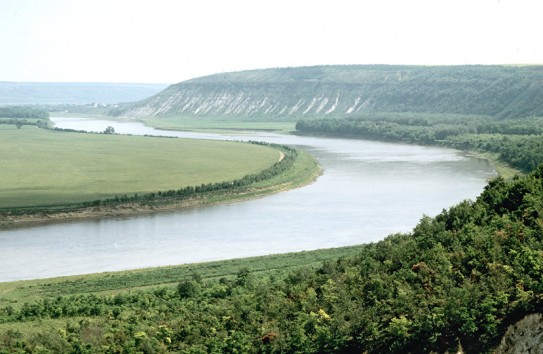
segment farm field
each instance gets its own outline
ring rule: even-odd
[[[145,119],[145,124],[159,129],[191,131],[219,132],[224,133],[230,131],[234,131],[239,132],[240,130],[253,131],[271,131],[279,133],[289,133],[295,131],[295,121],[261,121],[249,120],[215,119],[209,118],[201,119],[197,119],[193,117],[162,117],[159,119]]]
[[[150,137],[71,133],[44,130],[29,126],[18,129],[12,125],[0,126],[0,150],[7,152],[1,158],[0,179],[2,183],[0,190],[0,208],[59,205],[75,203],[138,193],[147,193],[198,185],[232,180],[267,169],[279,160],[280,152],[270,147],[231,142],[158,138]]]

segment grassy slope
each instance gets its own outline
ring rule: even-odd
[[[279,152],[271,148],[240,143],[124,136],[52,132],[26,126],[19,130],[12,126],[0,126],[0,151],[10,151],[1,157],[2,167],[0,174],[2,185],[0,192],[0,207],[47,205],[86,201],[118,195],[160,191],[187,186],[231,180],[260,171],[274,164],[279,158]]]
[[[216,74],[198,78],[172,85],[157,95],[122,108],[114,113],[129,117],[146,118],[150,116],[169,117],[182,114],[217,119],[291,120],[312,117],[340,117],[372,112],[402,112],[472,114],[485,115],[497,118],[517,118],[543,114],[541,106],[543,88],[541,81],[543,71],[541,66],[512,67],[498,66],[429,66],[352,65],[348,66],[324,66],[268,69]]]
[[[241,269],[247,269],[255,276],[259,277],[268,274],[287,272],[302,268],[311,268],[316,269],[321,266],[324,261],[347,257],[355,256],[363,246],[345,247],[247,258],[192,264],[114,272],[99,273],[95,274],[0,283],[0,307],[10,306],[15,309],[19,309],[25,303],[33,303],[43,299],[82,294],[98,294],[107,295],[132,292],[166,286],[176,287],[180,281],[189,280],[197,273],[204,281],[217,280],[223,278],[234,279]],[[24,321],[17,323],[0,323],[0,334],[10,330],[15,330],[28,335],[42,331],[46,328],[64,328],[67,319],[61,319],[44,319],[37,321]],[[86,317],[73,317],[73,321],[82,320]]]
[[[263,274],[273,272],[277,270],[287,270],[305,267],[320,267],[323,261],[356,255],[362,246],[346,247],[264,256],[191,264],[113,272],[53,278],[0,283],[0,307],[9,305],[17,309],[25,302],[30,302],[49,297],[92,293],[113,294],[162,285],[177,285],[180,281],[190,279],[195,272],[205,280],[219,279],[223,277],[234,278],[240,269],[247,268],[252,274]]]

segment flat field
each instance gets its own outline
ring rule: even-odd
[[[264,121],[213,119],[209,118],[197,119],[193,117],[162,117],[145,120],[145,124],[156,128],[163,129],[172,130],[218,132],[224,133],[230,131],[236,132],[243,131],[271,131],[281,133],[289,133],[295,131],[295,126],[296,122],[292,121]]]
[[[133,194],[156,192],[184,187],[232,180],[267,169],[280,159],[280,152],[270,147],[232,142],[95,134],[71,133],[45,130],[30,126],[19,129],[10,125],[0,125],[0,182],[0,208],[60,205]]]

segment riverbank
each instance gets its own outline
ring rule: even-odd
[[[478,195],[494,172],[486,161],[462,157],[458,151],[410,145],[381,143],[362,140],[327,139],[257,132],[243,135],[243,140],[256,141],[300,148],[315,157],[324,170],[323,176],[307,187],[239,203],[227,203],[199,208],[187,208],[177,212],[154,212],[134,217],[106,217],[101,219],[66,222],[53,221],[51,225],[15,229],[0,232],[1,246],[10,251],[0,262],[0,278],[5,281],[160,266],[343,246],[377,241],[389,234],[411,230],[422,214],[433,215],[447,206]],[[118,133],[156,136],[162,134],[179,137],[200,137],[200,134],[167,133],[147,128],[137,123],[120,123],[90,120],[80,123],[76,120],[59,120],[59,127],[100,132],[112,125]],[[210,135],[208,139],[242,139],[235,136]],[[275,162],[280,158],[278,151],[274,151]]]
[[[140,122],[150,127],[161,130],[215,133],[233,133],[241,131],[270,131],[301,136],[307,136],[350,139],[359,140],[362,139],[355,135],[327,133],[311,133],[307,134],[295,129],[296,122],[271,122],[221,121],[171,118],[163,118],[159,120],[140,120],[128,118],[124,118],[125,121]],[[498,175],[507,180],[511,180],[514,176],[523,174],[523,172],[501,160],[498,153],[485,152],[473,150],[462,150],[467,157],[473,157],[485,160],[492,165]],[[406,141],[400,141],[392,139],[367,139],[370,140],[394,143],[406,143]],[[454,148],[458,148],[449,145],[437,144],[432,144],[431,146]],[[111,117],[105,116],[101,119],[111,120]],[[426,145],[414,144],[424,146]]]
[[[362,138],[353,134],[322,132],[311,132],[309,133],[301,131],[296,131],[292,133],[299,136],[311,136],[329,138],[336,138],[358,140],[363,140],[374,141],[397,144],[405,144],[421,146],[429,146],[450,148],[463,152],[465,156],[485,160],[491,164],[495,170],[497,175],[501,176],[506,180],[510,180],[517,175],[523,175],[523,172],[500,159],[499,153],[486,152],[468,149],[463,149],[447,144],[418,144],[405,141],[400,141],[392,139],[381,139],[364,137]]]
[[[158,286],[175,286],[181,281],[191,279],[196,272],[202,280],[213,281],[225,277],[229,279],[234,279],[240,269],[247,269],[253,274],[264,275],[308,267],[316,268],[321,266],[323,261],[354,256],[366,245],[356,245],[307,251],[268,255],[264,256],[239,258],[216,261],[147,268],[120,271],[56,277],[52,278],[0,282],[0,307],[10,305],[17,309],[25,303],[48,297],[52,297],[92,293],[97,294],[115,294],[145,289]]]
[[[482,159],[489,161],[492,165],[496,171],[497,175],[500,176],[506,180],[510,180],[514,177],[518,175],[523,175],[523,172],[507,164],[500,160],[498,153],[483,152],[470,150],[469,151],[465,151],[465,155],[471,157]]]
[[[9,229],[64,222],[89,219],[116,218],[157,213],[169,212],[182,209],[199,207],[224,203],[230,203],[248,200],[304,186],[315,181],[322,172],[316,160],[310,154],[299,150],[296,159],[290,169],[270,178],[235,190],[219,191],[214,191],[199,193],[189,198],[182,199],[170,198],[161,198],[154,201],[118,203],[111,205],[90,206],[65,210],[49,210],[15,215],[0,211],[0,229]],[[281,153],[281,162],[285,154]]]

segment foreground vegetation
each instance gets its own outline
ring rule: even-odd
[[[334,260],[340,257],[354,256],[365,246],[350,246],[335,248],[244,258],[180,265],[122,271],[70,276],[47,279],[40,279],[0,283],[0,307],[10,306],[15,310],[20,310],[24,304],[41,300],[46,297],[55,298],[59,296],[92,294],[113,295],[132,292],[136,290],[148,290],[160,285],[170,286],[176,288],[180,281],[191,280],[197,275],[198,279],[202,281],[218,281],[222,278],[234,280],[241,269],[248,271],[254,276],[264,276],[278,272],[288,271],[308,267],[316,269],[320,267],[325,260]]]
[[[232,266],[226,273],[221,271],[229,262],[189,267],[191,275],[172,272],[172,268],[154,270],[149,273],[134,272],[2,285],[2,289],[13,302],[0,310],[1,331],[0,352],[160,352],[173,351],[197,353],[212,352],[347,352],[393,353],[442,351],[460,346],[468,353],[486,353],[494,347],[507,326],[527,313],[543,309],[543,166],[528,175],[506,183],[501,177],[490,183],[476,201],[465,201],[432,218],[424,217],[411,233],[393,235],[380,242],[349,249],[348,255],[325,261],[316,267],[272,267],[254,268],[254,263],[240,263],[234,277]],[[153,286],[125,292],[126,286]],[[155,286],[157,282],[169,283],[163,286]],[[169,273],[162,279],[156,275]]]

